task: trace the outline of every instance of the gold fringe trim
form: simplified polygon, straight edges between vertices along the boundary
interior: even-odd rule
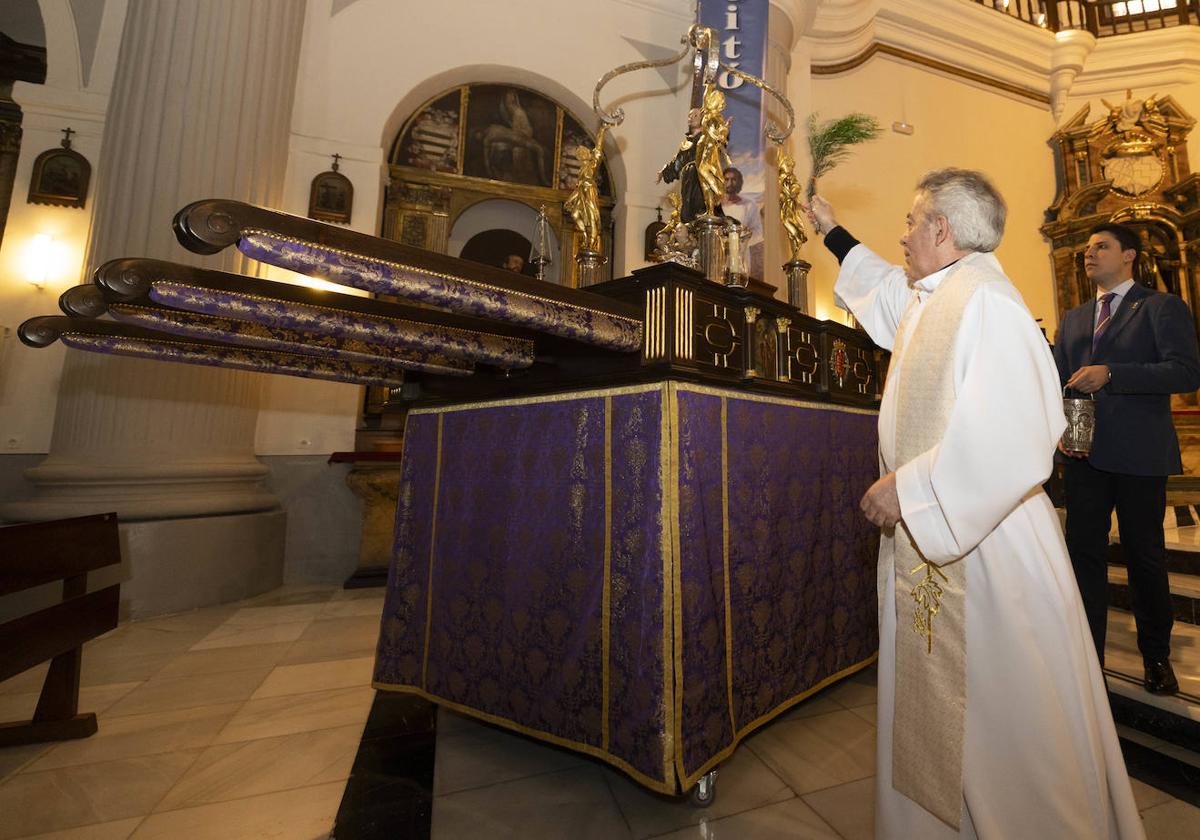
[[[443,418],[438,416],[437,429],[434,484],[431,520],[431,527],[427,585],[427,607],[422,668],[422,689],[427,685],[427,670],[432,618],[433,581],[437,518],[440,489],[440,476],[442,449]]]
[[[667,381],[646,385],[637,385],[592,389],[551,394],[534,395],[452,405],[417,408],[409,411],[409,416],[428,414],[445,414],[497,407],[556,403],[570,400],[627,395],[661,391],[673,383]]]
[[[730,756],[743,739],[752,732],[828,686],[869,666],[877,660],[877,653],[825,679],[803,692],[788,699],[737,732],[733,742],[687,777],[679,776],[679,785],[652,777],[638,770],[623,759],[593,745],[543,732],[515,722],[508,718],[484,712],[443,698],[415,686],[390,684],[377,681],[372,681],[372,687],[377,690],[412,694],[456,712],[546,742],[571,749],[602,760],[625,773],[640,784],[657,792],[676,796],[689,790],[702,776],[719,763]]]

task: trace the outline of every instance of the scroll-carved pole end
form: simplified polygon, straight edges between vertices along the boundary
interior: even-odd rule
[[[64,314],[75,317],[94,318],[104,314],[107,310],[107,304],[101,290],[93,285],[89,284],[72,287],[61,294],[59,300],[59,308]]]

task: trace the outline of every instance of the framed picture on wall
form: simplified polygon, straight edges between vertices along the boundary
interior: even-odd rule
[[[507,85],[480,84],[471,86],[467,106],[465,151],[463,175],[544,187],[552,187],[558,127],[558,106],[546,97],[531,90]]]
[[[331,169],[319,174],[313,179],[310,189],[310,197],[308,217],[316,220],[347,224],[351,221],[353,198],[353,185],[347,177],[338,172],[340,155],[335,154]]]
[[[91,165],[85,157],[71,148],[70,134],[75,132],[68,128],[64,130],[65,136],[61,147],[44,151],[34,160],[27,203],[81,208],[85,206],[90,181]]]

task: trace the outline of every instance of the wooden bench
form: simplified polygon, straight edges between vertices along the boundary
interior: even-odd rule
[[[87,572],[120,563],[117,516],[112,513],[64,520],[0,528],[0,597],[52,582],[63,580],[63,601],[0,625],[0,682],[47,661],[51,661],[32,721],[0,723],[0,746],[89,737],[98,730],[95,713],[78,714],[82,646],[118,625],[119,584],[87,594]]]

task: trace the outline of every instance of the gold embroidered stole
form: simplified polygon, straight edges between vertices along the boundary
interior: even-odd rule
[[[892,755],[893,787],[956,829],[960,826],[962,799],[962,757],[965,729],[966,675],[965,564],[957,561],[938,566],[925,560],[902,522],[894,533],[894,569],[880,569],[880,599],[886,591],[885,574],[894,574],[897,624],[895,630],[896,675]],[[901,338],[916,306],[914,297],[901,319],[893,359],[898,359],[895,444],[895,470],[937,445],[944,435],[956,402],[954,346],[967,302],[988,274],[971,265],[973,254],[954,267],[926,303],[911,336]]]

